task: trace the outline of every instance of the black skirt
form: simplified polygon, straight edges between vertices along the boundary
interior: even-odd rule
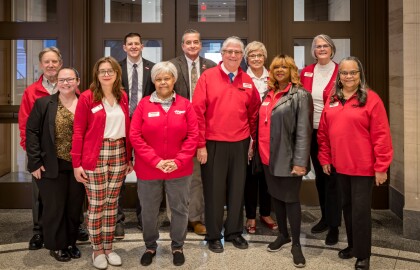
[[[275,199],[289,203],[296,202],[300,202],[300,197],[299,199],[301,185],[303,176],[280,177],[274,176],[269,172],[269,166],[263,165],[264,172],[266,179],[269,194]]]

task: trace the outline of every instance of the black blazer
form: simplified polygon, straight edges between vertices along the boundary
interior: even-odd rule
[[[151,94],[155,91],[155,87],[151,80],[151,70],[155,63],[149,61],[144,58],[142,58],[143,66],[143,75],[142,94],[143,92],[142,98]],[[127,94],[128,99],[130,97],[129,92],[130,91],[129,86],[128,78],[127,63],[127,57],[120,62],[119,63],[122,69],[122,85]]]
[[[38,169],[42,166],[44,166],[46,172],[42,172],[42,177],[53,178],[58,178],[58,162],[55,144],[55,123],[58,105],[58,92],[55,94],[40,98],[36,100],[33,108],[29,116],[26,127],[26,135],[27,139],[26,144],[27,148],[26,149],[28,160],[27,168],[30,173]]]
[[[175,84],[174,89],[178,94],[190,100],[190,93],[189,89],[190,89],[189,75],[188,64],[185,55],[176,57],[170,60],[175,66],[177,69],[178,74],[178,78]],[[211,60],[201,57],[199,57],[200,76],[206,69],[210,68],[215,67],[217,64]]]

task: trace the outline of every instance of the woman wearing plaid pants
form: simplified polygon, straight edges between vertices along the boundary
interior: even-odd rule
[[[71,154],[73,162],[74,172],[77,181],[84,183],[89,200],[88,217],[88,228],[93,249],[92,260],[95,267],[99,269],[106,269],[108,264],[118,266],[122,264],[121,259],[112,249],[117,212],[117,202],[121,186],[126,174],[132,171],[131,158],[131,147],[128,139],[130,122],[127,96],[121,86],[121,67],[113,57],[103,57],[97,61],[94,67],[93,74],[94,79],[89,89],[80,96],[75,115],[73,141]]]

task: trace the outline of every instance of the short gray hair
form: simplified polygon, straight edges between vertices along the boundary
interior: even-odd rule
[[[223,42],[222,47],[220,52],[223,53],[223,52],[229,44],[233,44],[240,45],[242,53],[244,53],[244,44],[240,38],[236,36],[232,36],[230,37],[229,37]]]
[[[62,64],[62,56],[60,51],[57,47],[53,46],[49,47],[47,47],[42,50],[39,54],[39,60],[40,64],[42,62],[42,58],[45,53],[49,52],[53,52],[58,56],[60,64],[61,62]]]
[[[164,62],[160,62],[154,65],[151,71],[151,78],[153,83],[155,83],[155,79],[158,74],[163,73],[169,73],[173,75],[176,83],[176,81],[178,77],[178,73],[176,68],[174,64],[168,61],[162,61]]]
[[[244,58],[246,62],[249,55],[251,52],[260,50],[262,53],[264,57],[264,60],[268,59],[267,58],[267,51],[265,45],[261,42],[257,41],[253,41],[245,47]]]
[[[313,38],[311,53],[313,58],[316,59],[317,59],[315,53],[316,45],[316,41],[317,39],[321,39],[325,41],[331,48],[332,53],[331,54],[330,58],[332,59],[334,56],[336,52],[336,47],[332,39],[328,35],[324,34],[320,34]]]

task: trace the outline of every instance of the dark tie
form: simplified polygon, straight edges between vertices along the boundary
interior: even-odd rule
[[[234,75],[233,73],[229,73],[228,76],[230,78],[230,82],[233,83],[233,79]]]
[[[130,108],[130,115],[131,117],[137,105],[138,99],[138,79],[137,64],[133,64],[132,79],[131,95],[129,104]]]
[[[191,77],[191,99],[192,99],[195,88],[198,78],[198,76],[196,66],[196,62],[192,62]]]

